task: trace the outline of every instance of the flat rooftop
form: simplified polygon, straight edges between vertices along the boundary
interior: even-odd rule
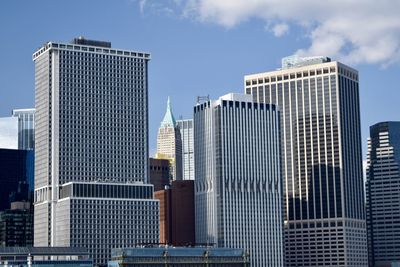
[[[89,254],[87,248],[73,247],[0,247],[0,256],[29,256],[27,255],[36,256],[88,256]]]

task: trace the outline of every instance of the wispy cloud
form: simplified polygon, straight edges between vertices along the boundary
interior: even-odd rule
[[[310,46],[299,49],[296,53],[302,55],[327,55],[344,61],[353,64],[365,63],[387,65],[400,62],[400,0],[327,0],[323,1],[315,0],[231,0],[227,1],[205,0],[166,0],[162,5],[174,5],[174,9],[180,10],[176,14],[203,22],[212,23],[228,28],[232,28],[251,19],[258,19],[264,21],[268,30],[278,37],[288,33],[290,26],[297,25],[304,29],[310,42]]]
[[[138,3],[139,3],[139,7],[141,14],[144,14],[144,11],[147,0],[139,0]]]
[[[280,37],[283,36],[288,33],[289,29],[289,25],[285,23],[277,23],[279,24],[272,25],[272,26],[268,24],[265,27],[266,30],[272,32],[276,37]]]

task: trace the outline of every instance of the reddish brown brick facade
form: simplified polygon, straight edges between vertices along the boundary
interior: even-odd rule
[[[160,243],[170,244],[176,246],[195,245],[194,200],[194,181],[188,180],[183,181],[173,181],[170,189],[162,190],[155,192],[155,197],[160,200]]]

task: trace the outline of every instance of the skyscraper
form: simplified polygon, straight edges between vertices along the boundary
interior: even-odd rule
[[[3,117],[1,118],[0,119],[0,148],[9,149],[18,149],[18,119],[14,117]]]
[[[10,208],[6,210],[0,212],[0,247],[14,247],[18,246],[20,247],[33,246],[33,219],[32,206],[31,202],[27,201],[19,201],[17,202],[12,202]]]
[[[33,151],[20,150],[14,149],[0,149],[0,211],[9,209],[12,201],[31,201],[31,195],[33,194],[34,172],[34,155]],[[24,194],[18,194],[21,190],[21,186],[23,183]]]
[[[276,106],[267,104],[253,102],[251,96],[239,94],[228,94],[215,101],[209,100],[194,107],[194,116],[195,188],[195,212],[196,242],[204,244],[214,244],[219,247],[240,248],[250,253],[251,267],[284,266],[283,239],[282,193],[282,178],[280,168],[280,141],[279,112]]]
[[[151,54],[112,48],[110,43],[77,38],[70,43],[49,42],[33,54],[35,65],[35,95],[36,117],[34,240],[34,246],[60,246],[87,247],[96,265],[105,265],[110,257],[111,248],[131,246],[147,243],[158,243],[158,201],[153,199],[153,186],[147,185],[148,153],[148,63]]]
[[[194,154],[193,131],[193,119],[187,119],[185,120],[177,120],[177,124],[179,128],[182,142],[182,174],[183,180],[195,180],[194,172],[195,174],[194,167]]]
[[[244,85],[246,94],[251,94],[255,102],[277,104],[281,112],[281,134],[282,168],[284,180],[285,220],[285,246],[287,266],[367,266],[367,247],[363,187],[358,74],[356,70],[338,62],[333,62],[328,58],[305,58],[291,57],[283,60],[282,69],[275,71],[244,76]]]
[[[13,117],[17,117],[18,119],[18,149],[28,150],[32,150],[34,149],[35,141],[35,132],[34,123],[35,113],[35,109],[14,109],[12,113]]]
[[[369,253],[369,260],[370,266],[398,266],[400,263],[400,122],[389,121],[391,122],[380,122],[370,127],[370,136],[368,140],[367,175],[367,185],[366,189],[367,201],[367,221]]]
[[[164,117],[158,130],[157,143],[157,148],[156,159],[165,159],[169,160],[170,164],[171,180],[182,180],[182,144],[181,139],[180,132],[173,115],[169,97],[168,96],[167,105],[167,109]]]

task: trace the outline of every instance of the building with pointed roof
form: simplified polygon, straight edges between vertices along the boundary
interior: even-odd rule
[[[167,102],[167,107],[165,115],[162,121],[158,131],[157,142],[157,149],[156,158],[161,159],[165,159],[169,160],[170,164],[170,180],[182,180],[182,144],[181,139],[180,132],[175,119],[173,115],[169,96]]]

